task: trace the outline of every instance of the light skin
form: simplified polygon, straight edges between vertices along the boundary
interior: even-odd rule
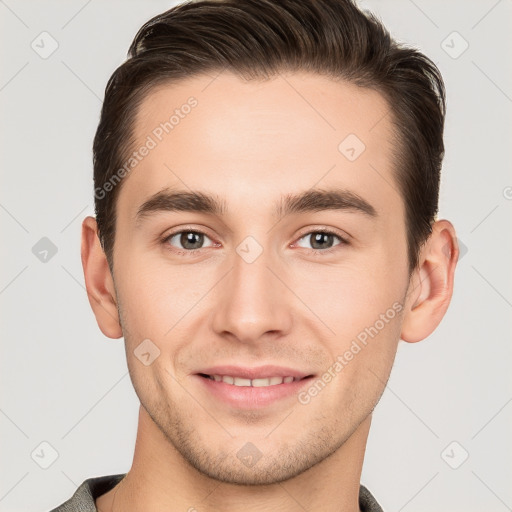
[[[421,248],[419,266],[409,278],[404,204],[395,181],[391,153],[393,137],[387,103],[379,93],[308,73],[283,74],[267,81],[246,82],[227,72],[216,77],[199,76],[159,88],[147,96],[137,118],[135,133],[139,143],[192,95],[199,103],[125,178],[118,199],[112,275],[99,242],[95,219],[88,217],[83,221],[82,256],[87,292],[101,331],[110,338],[124,337],[130,375],[141,404],[133,465],[120,485],[95,500],[100,511],[116,511],[235,511],[280,510],[358,511],[359,483],[372,412],[386,386],[400,339],[413,343],[430,335],[442,320],[451,299],[458,249],[454,227],[446,220],[438,220],[427,243]],[[262,406],[235,406],[212,393],[199,371],[219,364],[256,368],[265,365],[285,366],[310,377],[298,384],[306,392],[367,327],[374,326],[384,313],[388,321],[306,405],[298,401],[298,390]],[[277,211],[287,197],[314,190],[348,191],[371,207],[373,215],[356,204],[349,207]],[[169,210],[171,199],[149,202],[156,194],[167,195],[177,191],[210,195],[223,203],[223,212]],[[355,134],[367,147],[355,161],[349,161],[337,147],[350,134]],[[147,367],[133,353],[146,338],[159,348],[160,355]],[[258,245],[263,252],[250,263],[237,248],[249,235],[256,241],[240,247],[254,255]],[[261,457],[252,466],[237,455],[244,446]],[[199,242],[178,236],[184,232],[204,232]],[[316,238],[323,228],[335,234]],[[400,310],[389,319],[393,303]]]

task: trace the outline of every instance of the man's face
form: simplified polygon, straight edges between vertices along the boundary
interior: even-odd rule
[[[118,199],[114,264],[114,279],[131,377],[142,406],[175,450],[197,469],[213,478],[236,483],[271,483],[294,477],[334,453],[368,417],[383,392],[396,352],[409,283],[404,206],[395,181],[391,154],[393,140],[387,104],[378,93],[311,74],[289,74],[264,82],[245,82],[226,72],[216,78],[200,76],[152,92],[142,104],[135,128],[138,149],[151,137],[156,144],[125,179]],[[370,206],[328,208],[334,204],[333,197],[312,209],[304,200],[286,211],[287,197],[317,190],[349,193],[347,205],[357,196]],[[209,195],[224,204],[221,212],[173,210],[167,194],[178,192]],[[176,110],[180,108],[179,120],[168,133],[158,129]],[[198,102],[193,108],[180,109],[191,96]]]

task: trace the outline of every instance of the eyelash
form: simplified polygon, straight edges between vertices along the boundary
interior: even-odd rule
[[[335,251],[341,246],[349,245],[348,240],[337,233],[331,230],[324,228],[319,228],[307,232],[300,235],[297,241],[299,241],[306,237],[317,233],[321,233],[333,236],[338,239],[340,243],[327,249],[313,249],[303,248],[311,254],[320,255],[325,255],[330,254]],[[181,230],[173,232],[165,237],[162,241],[162,244],[172,247],[168,242],[175,236],[184,233],[190,233],[201,234],[209,238],[210,238],[205,232],[197,229],[181,229]],[[204,249],[204,247],[202,248],[189,250],[172,248],[171,250],[179,255],[183,255],[192,256]]]
[[[316,255],[328,255],[340,249],[340,246],[345,246],[349,245],[349,241],[336,232],[332,230],[325,228],[318,228],[301,234],[297,240],[298,242],[304,238],[313,234],[320,233],[330,235],[338,239],[340,243],[331,247],[327,249],[310,249],[304,248],[310,253]]]

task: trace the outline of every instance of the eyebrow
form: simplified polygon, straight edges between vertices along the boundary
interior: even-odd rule
[[[330,210],[348,211],[361,213],[371,218],[377,217],[377,211],[371,204],[354,192],[342,189],[311,189],[297,194],[286,194],[275,206],[273,212],[274,216],[281,218],[294,213],[303,213]],[[136,215],[137,222],[153,214],[164,212],[197,212],[220,216],[224,215],[228,211],[224,200],[215,195],[211,195],[198,191],[173,190],[165,189],[153,195],[140,206]]]

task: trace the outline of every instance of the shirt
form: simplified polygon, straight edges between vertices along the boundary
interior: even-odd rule
[[[112,489],[115,485],[121,481],[125,474],[116,474],[91,478],[87,479],[80,485],[71,498],[50,512],[98,512],[95,503],[95,499]],[[361,512],[384,512],[368,489],[360,484],[359,501],[359,505]]]

